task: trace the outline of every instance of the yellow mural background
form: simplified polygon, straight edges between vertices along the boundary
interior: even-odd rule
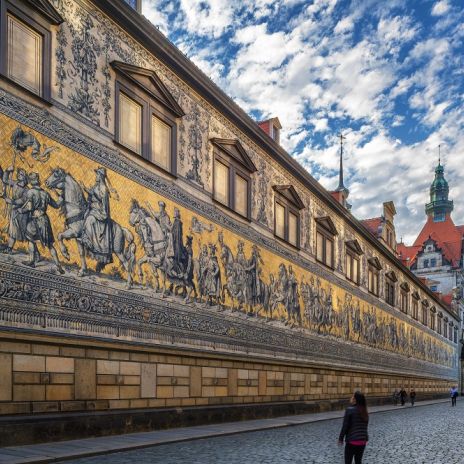
[[[108,170],[108,178],[120,196],[119,201],[112,197],[110,207],[112,219],[131,231],[135,238],[137,259],[141,258],[144,252],[134,228],[129,225],[129,213],[132,199],[136,199],[144,208],[148,202],[155,211],[159,210],[158,201],[163,200],[166,204],[166,210],[172,220],[175,207],[179,208],[183,224],[184,242],[186,235],[192,235],[194,260],[198,258],[202,244],[216,243],[218,260],[221,270],[222,285],[225,283],[225,272],[220,259],[220,247],[218,241],[218,231],[223,231],[224,241],[236,256],[238,241],[243,241],[245,245],[245,255],[247,259],[251,256],[251,243],[245,238],[215,224],[213,231],[204,230],[201,235],[191,232],[190,227],[193,215],[205,224],[210,224],[211,221],[132,181],[115,172]],[[48,138],[24,125],[20,125],[24,130],[33,134],[44,147],[54,146],[59,148],[52,153],[48,162],[40,163],[32,158],[29,149],[23,154],[24,162],[17,156],[12,179],[16,179],[16,168],[21,167],[28,173],[39,172],[42,187],[46,190],[45,181],[49,176],[53,168],[61,167],[71,174],[77,181],[89,188],[95,183],[95,169],[100,165],[95,162],[63,145]],[[260,248],[260,253],[264,263],[261,277],[268,285],[271,272],[278,279],[280,263],[284,263],[287,268],[291,265],[298,280],[299,286],[301,312],[304,327],[311,328],[304,316],[304,303],[301,294],[301,283],[310,281],[312,276],[321,283],[321,287],[327,292],[332,289],[333,308],[337,312],[341,311],[339,305],[345,301],[346,292],[291,262]],[[1,167],[5,170],[12,163],[14,152],[10,142],[12,132],[21,124],[4,115],[0,115],[0,141]],[[65,229],[64,218],[57,210],[49,207],[47,212],[51,222],[56,241],[58,233]],[[370,306],[365,302],[353,296],[352,301],[353,306],[360,304],[361,316],[367,311],[374,310],[379,318],[390,320],[391,315],[376,307]],[[71,261],[65,261],[58,251],[60,260],[63,265],[75,264],[76,273],[80,262],[75,240],[70,240],[65,242],[71,255]],[[453,350],[448,344],[424,332],[424,340],[429,339],[438,347],[453,355]],[[116,267],[125,278],[125,272],[115,254],[114,261],[103,270],[105,274],[113,275]],[[281,319],[286,317],[286,309],[280,304],[272,315],[272,319]],[[5,214],[1,214],[0,221],[3,241],[6,241],[7,219]],[[412,329],[419,333],[418,329],[395,318],[397,326],[403,323],[406,331]],[[330,335],[343,337],[343,328],[334,327]],[[50,258],[48,251],[39,245],[40,252],[46,259]],[[14,249],[26,251],[27,245],[17,243]],[[88,268],[95,269],[95,262],[87,257]],[[0,211],[6,212],[6,204],[0,199]],[[225,303],[228,307],[233,304],[228,296]],[[51,190],[52,197],[56,199],[58,194]],[[149,270],[149,265],[145,266],[145,275]],[[383,346],[388,350],[393,350],[392,346]],[[137,284],[137,275],[133,277]]]

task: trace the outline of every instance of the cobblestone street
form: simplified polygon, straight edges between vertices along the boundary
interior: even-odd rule
[[[343,450],[336,443],[341,424],[341,419],[326,421],[265,431],[246,433],[216,438],[165,445],[134,451],[69,461],[75,464],[124,464],[128,463],[145,464],[152,463],[175,464],[199,464],[224,462],[232,464],[261,463],[271,464],[284,463],[316,463],[333,464],[342,463]],[[456,408],[451,408],[449,403],[413,408],[407,407],[388,412],[372,414],[370,420],[370,441],[366,450],[364,462],[368,464],[394,463],[411,464],[416,463],[439,464],[456,464],[464,462],[464,452],[462,446],[464,439],[464,403],[460,402]]]

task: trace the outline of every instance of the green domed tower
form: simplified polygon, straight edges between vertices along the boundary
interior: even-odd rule
[[[434,222],[440,222],[445,221],[446,217],[453,211],[453,201],[448,199],[449,191],[449,187],[444,175],[444,168],[439,161],[438,165],[435,169],[435,178],[430,187],[430,202],[426,204],[425,208],[427,216],[432,216]]]

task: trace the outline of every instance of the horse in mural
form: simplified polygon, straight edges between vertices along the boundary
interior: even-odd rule
[[[161,289],[159,277],[159,271],[161,271],[163,278],[163,290],[165,286],[164,259],[165,261],[166,243],[165,236],[159,222],[155,220],[145,208],[141,207],[137,201],[133,200],[131,206],[129,216],[129,224],[135,228],[140,240],[144,252],[143,256],[136,261],[136,272],[141,283],[145,281],[143,269],[144,265],[149,264],[151,268],[155,282],[155,291],[159,292]]]
[[[140,239],[144,253],[142,257],[137,260],[136,265],[136,271],[141,284],[146,280],[143,269],[144,265],[149,264],[155,280],[155,292],[162,291],[164,297],[169,292],[173,292],[178,295],[179,289],[183,291],[186,302],[190,301],[190,296],[193,292],[196,298],[197,294],[193,278],[197,264],[193,257],[191,248],[192,242],[192,237],[187,237],[187,246],[185,247],[179,243],[179,263],[170,257],[167,251],[170,245],[173,249],[172,237],[169,237],[169,233],[166,235],[156,217],[145,208],[139,205],[137,201],[133,199],[130,210],[129,221],[131,226],[135,227],[137,233]],[[166,280],[170,283],[169,288],[166,288]],[[160,272],[162,276],[162,284],[160,284]]]
[[[60,251],[64,258],[69,261],[70,257],[69,251],[64,240],[75,240],[77,245],[80,259],[80,268],[78,275],[83,276],[88,273],[86,258],[86,251],[85,247],[80,239],[82,235],[85,218],[88,211],[88,203],[85,197],[83,189],[70,173],[61,168],[54,168],[45,183],[48,188],[57,190],[61,193],[58,202],[61,209],[61,213],[65,218],[65,229],[57,235]],[[113,248],[114,252],[120,261],[127,274],[127,287],[131,287],[133,281],[132,276],[135,259],[135,246],[133,234],[127,229],[123,227],[113,220],[111,220],[111,236],[113,243]],[[97,271],[104,270],[102,266]]]

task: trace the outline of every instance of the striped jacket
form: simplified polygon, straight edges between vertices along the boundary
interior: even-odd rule
[[[349,406],[345,412],[343,423],[339,438],[340,442],[345,440],[348,444],[353,441],[368,441],[368,422],[363,421],[363,420],[357,406]]]

